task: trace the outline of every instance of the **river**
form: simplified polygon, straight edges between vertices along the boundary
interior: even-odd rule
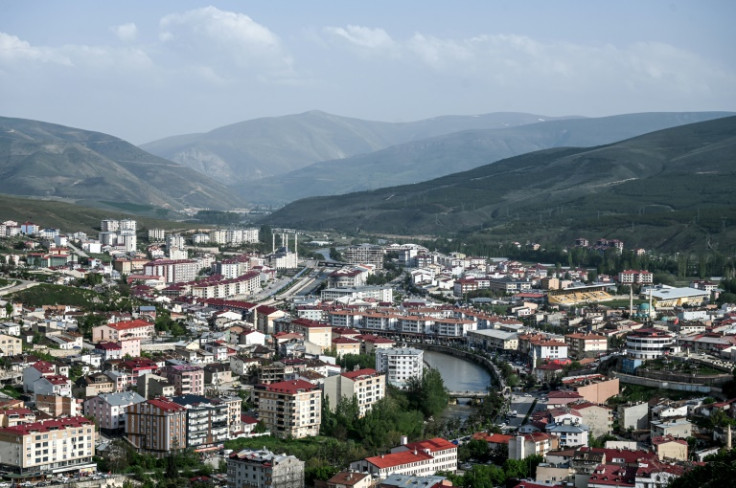
[[[425,350],[423,356],[426,364],[439,371],[447,391],[486,391],[491,384],[491,376],[485,369],[474,363],[442,353]],[[471,415],[474,409],[466,398],[455,404],[450,404],[444,414],[445,417],[456,417],[464,419]]]

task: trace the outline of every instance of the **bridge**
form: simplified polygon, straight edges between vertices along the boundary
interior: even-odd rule
[[[448,391],[448,396],[452,398],[467,398],[478,399],[483,398],[489,395],[489,391]]]

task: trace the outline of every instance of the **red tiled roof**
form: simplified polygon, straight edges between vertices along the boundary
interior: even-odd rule
[[[52,375],[45,377],[45,379],[54,385],[67,384],[70,380],[66,377],[62,375]]]
[[[489,443],[502,444],[508,444],[510,440],[513,436],[501,434],[496,433],[490,434],[483,432],[479,432],[472,435],[473,440],[483,440]]]
[[[146,402],[164,411],[181,411],[185,410],[185,407],[174,402],[164,397],[154,398]]]
[[[119,331],[122,330],[126,330],[144,327],[153,327],[155,324],[139,319],[135,319],[137,320],[119,322],[115,323],[108,323],[107,325],[112,328]]]
[[[607,485],[618,487],[631,487],[635,486],[635,479],[637,468],[636,466],[631,466],[623,467],[619,465],[603,464],[596,467],[589,479],[588,484]]]
[[[31,366],[33,367],[43,374],[54,373],[55,371],[55,367],[52,363],[45,361],[39,361],[35,363]]]
[[[46,432],[50,430],[54,430],[63,429],[69,427],[79,427],[85,425],[92,425],[93,422],[82,416],[75,416],[75,417],[51,419],[0,429],[0,432],[7,432],[19,435],[25,435],[37,432]]]
[[[450,442],[445,439],[437,437],[430,439],[407,444],[406,443],[406,448],[419,450],[422,449],[429,449],[431,452],[442,451],[449,449],[457,449],[456,445]]]
[[[365,460],[380,469],[382,469],[405,465],[412,463],[424,461],[431,459],[433,457],[419,450],[416,454],[411,450],[405,451],[366,458]]]
[[[268,391],[273,392],[284,393],[293,395],[302,391],[310,391],[320,388],[316,385],[304,380],[292,380],[288,381],[285,381],[274,383],[267,385],[258,385]]]
[[[373,376],[378,374],[376,370],[369,368],[361,369],[349,372],[342,373],[342,377],[343,376],[350,379],[354,379],[366,376]]]
[[[338,337],[334,339],[332,339],[332,343],[337,344],[360,344],[360,341],[347,337]]]
[[[678,443],[684,445],[688,445],[687,441],[683,439],[677,439],[670,435],[665,436],[656,436],[651,438],[652,445],[660,445],[666,443],[673,442]]]

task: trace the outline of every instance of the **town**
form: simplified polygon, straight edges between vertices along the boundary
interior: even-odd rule
[[[663,487],[707,469],[709,456],[728,456],[736,423],[736,304],[727,302],[736,288],[729,277],[693,277],[685,283],[660,284],[651,270],[635,268],[605,274],[591,268],[431,250],[419,244],[379,239],[363,244],[287,229],[240,227],[183,230],[141,229],[135,219],[101,220],[98,236],[10,220],[0,223],[0,475],[9,483],[25,487],[75,483],[79,486],[190,486],[351,488],[424,486],[611,487]],[[449,388],[451,378],[427,364],[430,353],[484,370],[490,379],[477,390]],[[622,240],[578,238],[567,247],[602,256],[622,254]],[[535,249],[541,244],[510,243]]]

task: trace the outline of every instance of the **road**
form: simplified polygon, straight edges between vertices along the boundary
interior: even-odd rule
[[[509,413],[510,420],[507,423],[509,428],[516,428],[520,427],[524,419],[531,408],[533,403],[536,398],[530,394],[520,394],[516,393],[511,396],[510,412],[516,411],[516,414]],[[543,404],[537,403],[534,411],[543,410],[547,407]]]
[[[39,284],[38,282],[15,279],[10,280],[20,281],[16,285],[0,290],[0,296],[4,296],[10,294],[30,288]]]

